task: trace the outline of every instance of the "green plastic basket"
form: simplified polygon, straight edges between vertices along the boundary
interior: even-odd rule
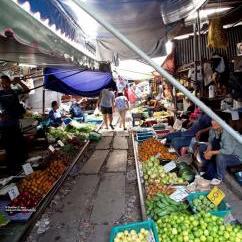
[[[130,231],[132,230],[136,230],[134,231],[138,232],[143,228],[148,230],[152,230],[156,242],[159,242],[158,235],[158,233],[156,225],[154,221],[152,220],[147,220],[147,221],[132,223],[125,225],[116,226],[111,229],[110,242],[114,242],[115,236],[116,238],[117,233],[122,232],[126,230]]]
[[[209,213],[215,216],[221,217],[225,217],[227,214],[231,212],[231,209],[227,207],[227,206],[224,200],[223,200],[216,209],[209,211]],[[210,193],[208,192],[193,192],[195,193],[191,193],[187,198],[188,201],[191,208],[194,213],[198,213],[193,205],[192,201],[202,195],[202,196],[206,196]]]

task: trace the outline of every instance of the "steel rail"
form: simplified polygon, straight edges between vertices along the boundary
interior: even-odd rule
[[[37,210],[33,215],[29,222],[26,223],[29,223],[23,231],[23,232],[19,241],[24,242],[31,231],[35,225],[35,224],[40,217],[43,213],[53,198],[56,193],[57,193],[64,182],[70,173],[71,171],[78,161],[83,153],[85,152],[87,148],[90,143],[89,139],[80,151],[76,156],[71,164],[64,173],[56,182],[54,186],[52,188],[47,194],[46,197],[43,202],[38,208]],[[97,128],[95,131],[99,131],[103,124],[101,123]]]
[[[136,146],[133,131],[132,134],[132,139],[133,147],[135,162],[136,171],[137,179],[138,188],[140,201],[140,206],[141,210],[142,220],[146,220],[147,218],[146,214],[146,210],[144,201],[144,197],[143,188],[140,175],[140,171],[138,157],[137,153],[138,154]]]

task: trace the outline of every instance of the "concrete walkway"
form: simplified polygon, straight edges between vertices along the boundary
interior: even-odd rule
[[[78,164],[81,168],[78,175],[71,179],[71,185],[66,182],[62,190],[55,197],[50,207],[43,216],[48,218],[50,222],[49,227],[45,233],[41,234],[36,233],[38,227],[35,227],[27,241],[30,242],[57,242],[108,242],[111,228],[116,225],[140,220],[139,199],[136,178],[129,180],[130,174],[133,174],[135,169],[131,139],[127,131],[108,131],[103,134],[101,142],[97,144],[95,150],[85,164]],[[63,191],[67,194],[64,196],[61,195]]]

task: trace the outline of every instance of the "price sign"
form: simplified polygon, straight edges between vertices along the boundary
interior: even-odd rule
[[[222,201],[225,196],[225,195],[216,185],[207,196],[208,198],[214,205],[218,206]]]
[[[170,162],[165,165],[164,164],[164,169],[167,174],[169,172],[176,168],[176,163],[173,161]]]
[[[176,153],[176,150],[173,148],[169,148],[168,151],[170,153]]]
[[[180,202],[188,196],[189,194],[184,187],[180,187],[182,188],[178,188],[175,192],[170,195],[170,198],[177,202]]]
[[[57,142],[62,148],[64,145],[64,143],[60,140],[58,140]]]
[[[49,145],[48,149],[53,153],[55,150],[55,148],[51,145]]]
[[[12,186],[14,187],[11,187],[8,191],[9,196],[11,200],[12,200],[19,196],[19,194],[20,194],[18,189],[17,186]]]
[[[25,175],[29,175],[29,174],[33,173],[33,169],[30,163],[29,163],[22,165]]]

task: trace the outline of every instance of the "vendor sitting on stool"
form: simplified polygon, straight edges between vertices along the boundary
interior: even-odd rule
[[[74,100],[71,105],[70,110],[71,118],[74,119],[78,121],[85,122],[85,117],[83,112],[81,108],[79,103],[75,100]]]
[[[52,109],[49,113],[48,117],[50,122],[50,126],[55,127],[61,126],[63,122],[61,112],[59,110],[59,106],[57,102],[58,101],[52,101],[52,105],[51,103]]]
[[[172,133],[168,134],[165,138],[167,139],[166,144],[170,145],[178,151],[183,147],[189,146],[191,141],[193,137],[198,136],[199,136],[199,134],[205,131],[208,131],[210,126],[211,126],[211,118],[207,115],[204,113],[202,113],[198,119],[193,124],[188,130],[181,132],[183,131],[179,131]]]
[[[205,171],[204,178],[208,179],[217,178],[223,180],[225,175],[226,168],[229,167],[238,165],[242,164],[242,144],[238,143],[227,131],[223,130],[221,126],[217,122],[213,120],[212,123],[212,127],[210,131],[209,142],[208,146],[200,146],[200,155],[205,164]]]

